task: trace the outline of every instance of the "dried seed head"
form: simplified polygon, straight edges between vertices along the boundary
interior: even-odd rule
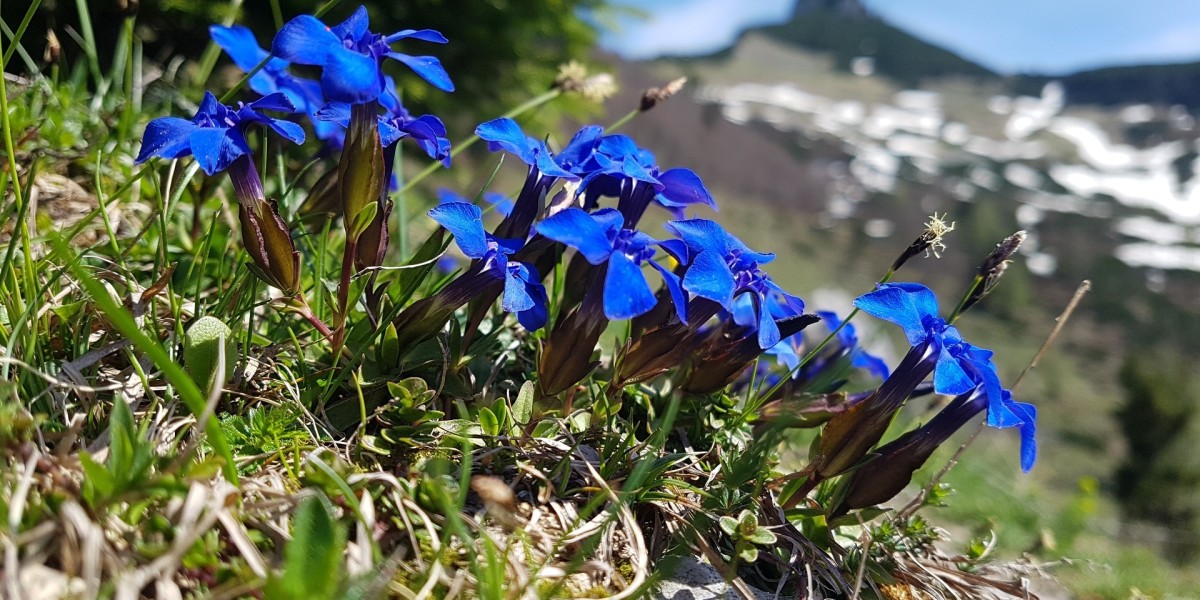
[[[640,106],[641,111],[648,111],[681,91],[687,81],[687,77],[680,77],[660,87],[647,89],[643,94]]]
[[[560,66],[553,87],[560,89],[564,92],[580,94],[590,101],[600,103],[617,92],[617,85],[612,75],[608,73],[589,75],[587,68],[581,63],[574,60]]]
[[[1022,230],[1014,233],[1000,242],[980,266],[978,274],[986,280],[994,273],[1002,273],[1008,262],[1027,237],[1026,232]]]
[[[1011,259],[1028,235],[1023,230],[1015,233],[1002,240],[980,265],[977,274],[977,284],[971,294],[963,304],[962,312],[976,304],[991,292],[1005,272]]]
[[[955,229],[955,222],[945,222],[945,215],[939,216],[935,212],[925,224],[924,230],[904,251],[894,262],[891,268],[892,272],[897,270],[911,258],[924,252],[927,258],[931,254],[936,258],[940,258],[940,254],[946,247],[942,240],[943,236]]]
[[[587,68],[581,63],[575,60],[560,65],[553,86],[566,92],[571,92],[583,90],[584,81],[588,75]]]
[[[49,65],[57,62],[61,55],[61,45],[56,35],[53,30],[48,29],[46,33],[46,44],[43,56],[43,62]]]
[[[614,77],[609,73],[601,73],[589,77],[584,80],[581,94],[588,100],[596,103],[600,103],[612,96],[617,92],[618,86]]]

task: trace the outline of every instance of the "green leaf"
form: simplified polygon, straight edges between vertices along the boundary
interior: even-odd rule
[[[386,367],[394,366],[399,364],[400,352],[397,331],[394,324],[389,323],[385,329],[383,337],[378,346],[378,356],[380,364]]]
[[[723,516],[719,518],[718,523],[721,529],[729,536],[734,536],[738,529],[738,521],[730,516]]]
[[[592,420],[592,413],[580,411],[573,414],[567,419],[573,433],[580,433],[586,431],[591,424]]]
[[[508,405],[505,402],[504,398],[498,398],[491,407],[492,411],[496,416],[500,426],[500,430],[506,430],[511,428],[512,422],[511,416]]]
[[[749,536],[745,539],[755,544],[762,545],[770,545],[776,543],[777,539],[774,533],[764,528],[758,528]]]
[[[379,210],[379,203],[368,203],[362,208],[354,218],[348,236],[353,239],[358,238],[371,224]]]
[[[324,495],[314,494],[303,499],[294,516],[292,539],[284,550],[284,571],[281,577],[272,580],[265,590],[267,600],[294,600],[307,598],[322,600],[335,598],[343,575],[342,562],[347,533],[333,518],[331,507]]]
[[[556,436],[560,429],[558,423],[552,420],[544,420],[537,423],[534,428],[531,436],[535,438],[552,438]]]
[[[757,521],[755,514],[747,509],[743,509],[739,515],[738,519],[740,532],[745,536],[752,534],[758,528]]]
[[[520,425],[527,425],[532,420],[533,410],[533,404],[536,385],[533,381],[527,381],[522,386],[513,405],[512,412],[513,420]]]
[[[479,412],[479,421],[483,434],[489,436],[495,436],[499,435],[500,429],[500,422],[496,415],[488,407],[482,407]]]
[[[753,563],[758,559],[759,549],[753,546],[749,546],[744,548],[739,552],[739,556],[744,563]]]
[[[184,366],[188,373],[201,389],[207,393],[216,386],[223,386],[233,372],[238,355],[235,340],[229,327],[219,319],[211,316],[203,316],[193,322],[186,332],[184,340]],[[224,346],[224,381],[216,381],[217,368],[222,345]]]
[[[80,462],[83,472],[83,495],[90,505],[94,506],[103,500],[107,500],[112,496],[115,486],[114,478],[105,467],[94,460],[88,452],[84,451],[79,454]]]

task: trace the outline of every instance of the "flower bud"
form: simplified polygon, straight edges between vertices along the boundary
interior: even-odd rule
[[[299,254],[295,249],[289,229],[278,212],[277,203],[273,200],[264,200],[251,205],[239,204],[239,217],[242,227],[243,242],[252,259],[255,273],[267,283],[289,295],[294,295],[300,290],[299,273]]]
[[[251,270],[264,281],[289,295],[295,295],[299,290],[299,254],[295,249],[289,228],[280,215],[275,201],[265,199],[261,181],[250,155],[243,155],[235,160],[228,169],[238,201],[243,243],[252,260]]]
[[[344,222],[347,232],[351,231],[357,218],[369,204],[380,202],[383,196],[386,182],[384,151],[378,129],[376,102],[353,105],[351,119],[346,135],[346,139],[338,169],[338,183],[341,193]]]

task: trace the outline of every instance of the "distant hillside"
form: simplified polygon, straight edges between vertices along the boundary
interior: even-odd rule
[[[1200,108],[1200,62],[1174,64],[1112,67],[1085,71],[1058,77],[1027,75],[1016,78],[1014,88],[1017,93],[1036,94],[1047,81],[1060,80],[1066,88],[1068,102],[1075,104],[1085,104],[1111,106],[1133,103],[1180,104],[1193,108]]]
[[[838,68],[848,69],[853,58],[864,56],[873,57],[875,73],[892,79],[906,87],[915,87],[922,79],[952,76],[996,78],[995,73],[950,51],[922,40],[871,14],[857,0],[799,0],[791,19],[782,25],[766,27],[756,30],[781,42],[820,52],[832,53]]]

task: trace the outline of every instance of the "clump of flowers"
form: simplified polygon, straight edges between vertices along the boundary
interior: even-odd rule
[[[246,29],[213,27],[212,36],[249,75],[249,87],[263,97],[228,107],[209,92],[192,120],[164,116],[148,125],[138,160],[194,158],[208,176],[227,170],[234,184],[249,270],[284,296],[275,306],[300,314],[320,332],[326,367],[353,369],[354,376],[321,406],[333,432],[362,432],[386,419],[391,447],[403,446],[402,426],[409,436],[431,436],[441,412],[426,406],[442,394],[485,429],[517,439],[532,434],[538,418],[567,417],[585,409],[593,419],[622,419],[635,437],[645,436],[663,402],[689,401],[701,407],[688,418],[712,426],[683,444],[718,443],[716,430],[788,427],[778,407],[799,400],[804,426],[821,429],[806,468],[772,482],[759,470],[757,486],[786,507],[812,502],[830,519],[887,502],[900,492],[937,447],[982,412],[989,426],[1019,430],[1022,469],[1032,469],[1036,454],[1036,409],[1005,390],[990,351],[966,341],[952,323],[994,286],[1020,240],[1009,239],[989,258],[960,309],[943,318],[934,291],[919,283],[889,281],[907,260],[926,252],[938,253],[951,226],[937,217],[845,318],[826,311],[807,313],[806,303],[767,274],[777,256],[754,249],[702,214],[718,206],[699,174],[685,168],[665,168],[631,137],[597,126],[583,127],[561,146],[527,134],[513,118],[490,119],[474,131],[494,151],[513,156],[528,168],[522,187],[496,202],[500,218],[454,191],[426,212],[429,237],[406,264],[393,272],[392,217],[397,145],[411,142],[434,164],[450,168],[451,146],[444,123],[434,115],[412,116],[397,97],[389,63],[399,63],[437,89],[450,93],[455,87],[436,57],[401,54],[393,45],[406,42],[448,43],[437,31],[408,29],[388,34],[372,33],[364,8],[332,27],[313,16],[297,16],[281,29],[266,52]],[[297,227],[265,193],[247,131],[254,124],[298,145],[305,141],[302,122],[340,159],[321,166],[343,230],[321,246],[342,249],[341,267],[333,286],[306,276],[306,260],[291,233]],[[503,335],[522,370],[525,420],[503,430],[468,373],[470,361]],[[911,348],[892,369],[861,346],[851,321],[859,311],[900,327]],[[738,549],[731,554],[750,561],[788,552],[774,535],[740,512],[744,527],[728,518],[710,534]],[[953,398],[932,420],[883,445],[879,444],[910,397],[931,392]],[[573,67],[556,83],[567,91],[605,87]],[[636,111],[648,111],[681,91],[682,80],[649,92]],[[660,231],[643,227],[645,213],[656,210],[670,218]],[[463,260],[461,268],[439,271],[452,242]],[[291,64],[319,67],[319,82],[291,74]],[[396,382],[423,377],[419,401]],[[842,486],[838,495],[811,495],[827,480]],[[316,312],[305,296],[328,293],[332,297]],[[621,330],[611,351],[600,351],[603,334]],[[851,394],[840,390],[850,382],[870,386]],[[814,336],[806,328],[820,322],[828,335]],[[388,416],[368,420],[367,408]],[[741,402],[741,417],[725,421]],[[602,434],[583,426],[582,436]],[[732,390],[748,390],[739,402]]]

